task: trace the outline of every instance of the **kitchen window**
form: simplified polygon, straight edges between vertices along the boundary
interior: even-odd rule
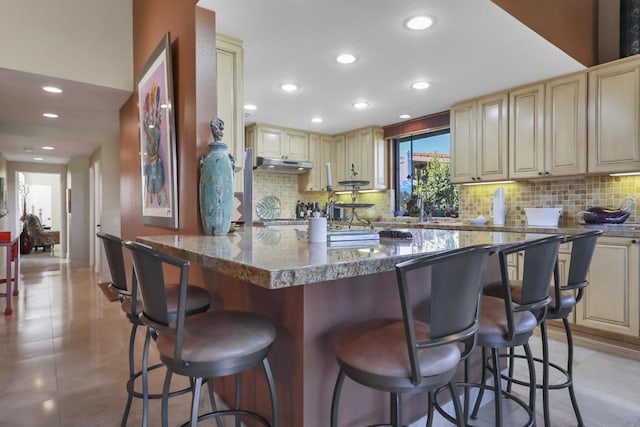
[[[396,139],[395,148],[396,170],[396,216],[417,216],[416,196],[421,195],[425,203],[425,213],[429,213],[433,216],[444,216],[457,217],[459,206],[459,186],[450,183],[450,129],[445,129]]]

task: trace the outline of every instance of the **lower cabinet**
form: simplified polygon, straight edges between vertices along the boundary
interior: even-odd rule
[[[640,335],[639,293],[640,263],[638,245],[635,240],[629,238],[601,237],[598,241],[589,271],[589,284],[582,300],[575,309],[575,323],[592,328],[636,337]]]

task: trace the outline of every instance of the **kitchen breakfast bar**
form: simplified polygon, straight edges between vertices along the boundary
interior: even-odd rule
[[[280,408],[280,425],[296,427],[328,426],[332,391],[337,373],[332,341],[341,324],[375,318],[400,316],[394,268],[397,263],[422,255],[480,244],[510,244],[543,237],[543,234],[436,229],[410,229],[412,239],[380,239],[379,243],[335,247],[330,244],[308,243],[305,231],[292,229],[280,230],[258,227],[249,227],[224,236],[176,235],[137,237],[138,241],[162,252],[186,259],[203,267],[203,281],[214,296],[214,308],[251,311],[270,317],[278,325],[277,338],[269,356],[275,378]],[[345,381],[341,403],[340,426],[379,422],[387,419],[388,395]],[[270,415],[270,403],[263,371],[257,369],[243,376],[243,404]],[[426,413],[426,396],[405,399],[405,420],[418,419]],[[216,389],[226,402],[233,403],[235,389],[233,380],[216,381]],[[498,274],[496,269],[488,268],[488,275]]]

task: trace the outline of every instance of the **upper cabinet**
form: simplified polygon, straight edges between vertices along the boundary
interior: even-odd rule
[[[507,110],[508,99],[506,93],[501,93],[458,104],[451,109],[451,141],[452,175],[451,179],[453,183],[462,183],[503,180],[507,178],[507,139],[508,133]]]
[[[538,84],[509,92],[509,178],[528,178],[544,175],[544,85]]]
[[[596,67],[589,71],[588,105],[589,123],[589,133],[588,140],[589,156],[588,169],[590,173],[632,172],[640,170],[640,60],[636,56]]]
[[[234,192],[242,191],[243,185],[243,178],[242,167],[245,144],[243,101],[243,49],[241,41],[217,33],[216,38],[217,95],[217,107],[218,115],[225,123],[223,142],[227,144],[229,153],[236,159],[236,171],[234,177]]]
[[[268,126],[259,124],[255,124],[247,127],[246,132],[247,145],[253,147],[255,156],[303,161],[309,160],[309,134],[305,132],[272,126]]]
[[[587,150],[586,146],[587,132],[586,120],[587,114],[587,73],[581,72],[545,82],[545,166],[544,173],[557,176],[584,175],[587,171]]]
[[[359,188],[364,189],[370,189],[383,190],[388,188],[387,156],[387,144],[383,137],[383,129],[376,127],[368,127],[338,136],[335,140],[335,156],[334,154],[337,181],[334,185],[335,190],[337,182],[352,179],[368,181],[368,185]],[[351,172],[352,166],[357,175],[353,178]]]
[[[577,73],[545,82],[525,87],[509,92],[509,142],[510,162],[509,179],[580,175],[586,173],[586,73]]]
[[[325,135],[315,134],[313,133],[309,135],[309,159],[314,165],[313,169],[306,174],[302,174],[299,178],[299,191],[326,191],[327,182],[326,171],[326,162],[332,163],[333,159],[333,138]]]

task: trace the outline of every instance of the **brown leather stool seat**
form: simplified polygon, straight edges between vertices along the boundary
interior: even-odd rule
[[[428,422],[433,420],[432,392],[447,386],[451,394],[456,414],[455,424],[462,426],[464,421],[453,379],[459,363],[466,360],[474,347],[477,330],[482,277],[490,249],[484,245],[434,254],[401,263],[396,266],[399,301],[402,308],[402,319],[377,319],[346,326],[336,339],[335,349],[339,370],[334,390],[331,411],[331,427],[338,427],[338,407],[345,376],[363,386],[390,393],[390,425],[397,427],[403,426],[402,405],[402,393],[428,393]]]
[[[162,426],[166,427],[168,423],[168,399],[172,375],[176,374],[188,377],[193,380],[193,394],[190,423],[194,427],[200,420],[215,418],[220,426],[223,417],[233,417],[237,425],[248,418],[259,422],[266,426],[278,426],[277,395],[267,356],[276,337],[276,326],[269,320],[254,313],[235,311],[214,311],[186,316],[187,282],[189,267],[189,261],[163,254],[143,245],[133,242],[124,242],[125,246],[130,250],[143,301],[143,309],[140,320],[157,334],[156,344],[162,362],[167,366],[162,398]],[[241,373],[260,364],[263,366],[271,396],[272,424],[260,413],[240,408],[241,384]],[[217,410],[214,399],[213,378],[236,374],[236,408],[225,410]],[[169,312],[169,293],[159,292],[164,289],[164,267],[178,269],[180,273],[180,282],[178,286],[177,313]],[[207,379],[212,412],[202,415],[197,415],[203,379]]]
[[[142,311],[142,303],[139,297],[136,275],[132,277],[131,291],[128,289],[123,254],[123,241],[118,237],[103,233],[96,234],[102,240],[112,279],[109,287],[118,294],[121,304],[121,309],[126,315],[132,326],[129,345],[129,378],[127,382],[127,388],[128,396],[122,420],[122,426],[126,425],[133,398],[143,398],[143,410],[142,425],[146,427],[148,419],[148,399],[161,399],[162,394],[148,392],[148,372],[164,366],[159,364],[148,367],[148,353],[150,339],[155,337],[139,318]],[[185,308],[187,316],[204,312],[209,309],[211,302],[211,297],[208,291],[201,287],[188,284],[187,288]],[[171,284],[166,286],[164,290],[167,300],[167,307],[171,319],[175,320],[177,316],[180,286],[176,284]],[[134,357],[137,326],[145,326],[145,338],[143,350],[142,366],[140,370],[136,370]],[[142,381],[142,392],[135,391],[135,381],[140,376]],[[184,389],[170,393],[171,397],[186,393],[190,389]]]

